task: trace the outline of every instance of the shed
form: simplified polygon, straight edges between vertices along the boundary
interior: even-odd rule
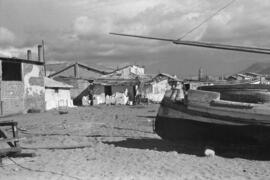
[[[136,93],[137,91],[136,86],[137,88],[139,84],[139,80],[137,79],[125,79],[117,78],[119,79],[113,78],[109,78],[103,79],[99,78],[99,79],[94,80],[93,84],[90,89],[94,98],[99,100],[98,101],[97,104],[107,103],[106,102],[106,98],[107,96],[112,97],[114,97],[118,95],[119,94],[123,94],[127,93],[126,95],[130,101],[134,101],[135,99]]]
[[[103,70],[104,69],[100,70],[96,67],[91,67],[81,63],[78,62],[70,64],[66,63],[60,63],[60,67],[59,64],[56,66],[53,64],[48,65],[47,68],[48,69],[52,72],[48,77],[53,78],[54,80],[62,82],[67,84],[73,86],[71,89],[71,97],[73,101],[74,105],[82,105],[83,103],[82,98],[89,95],[89,87],[93,80],[107,73]]]
[[[30,111],[34,110],[43,111],[45,108],[45,103],[44,98],[45,94],[44,77],[44,63],[39,61],[35,61],[23,59],[15,58],[0,57],[0,87],[1,91],[0,96],[0,112],[1,116],[6,115],[30,112]]]
[[[54,80],[46,77],[44,78],[45,82],[45,94],[46,110],[57,108],[60,106],[71,107],[73,107],[73,102],[71,98],[70,90],[73,86],[60,82]]]
[[[177,78],[168,74],[163,73],[159,73],[150,80],[148,82],[144,82],[144,83],[140,89],[142,98],[145,98],[149,100],[150,101],[158,103],[161,102],[164,96],[166,91],[171,89],[171,88],[176,86],[180,84],[178,83],[182,81]]]

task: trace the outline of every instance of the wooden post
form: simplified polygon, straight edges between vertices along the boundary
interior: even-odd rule
[[[2,137],[6,139],[8,138],[4,131],[3,132],[0,128],[0,137]],[[7,142],[10,147],[15,147],[13,143],[11,142]]]
[[[3,132],[0,128],[0,137],[4,138],[0,140],[1,142],[5,142],[9,144],[11,146],[8,148],[0,148],[0,167],[1,165],[2,157],[8,156],[11,157],[34,157],[35,155],[35,153],[21,153],[22,149],[19,144],[19,140],[20,140],[17,127],[18,123],[13,121],[1,121],[0,124],[0,126],[11,126],[12,128],[12,133],[13,137],[12,138],[8,138],[4,131]],[[13,141],[14,143],[14,144],[12,143]]]
[[[75,78],[78,78],[79,76],[79,69],[77,61],[74,65],[74,74]]]
[[[3,110],[3,103],[4,105],[3,101],[0,101],[0,105],[1,107],[0,108],[1,112],[1,116],[4,115]]]
[[[17,139],[20,137],[18,135],[17,122],[14,122],[12,125],[12,127],[13,137]],[[16,147],[20,147],[19,142],[20,141],[16,140],[14,142],[14,146]]]
[[[44,70],[44,74],[46,78],[46,67],[45,54],[45,47],[44,40],[42,40],[42,44],[43,56]]]

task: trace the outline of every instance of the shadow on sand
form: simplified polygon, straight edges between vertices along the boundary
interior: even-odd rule
[[[127,139],[123,141],[113,142],[102,142],[108,144],[113,144],[114,146],[128,148],[141,149],[145,149],[159,151],[168,152],[175,151],[179,153],[192,154],[199,155],[197,156],[202,156],[202,154],[196,153],[200,151],[197,151],[197,152],[187,147],[183,148],[183,146],[181,145],[176,144],[156,138],[143,138],[139,139],[131,138],[127,138]]]
[[[170,152],[175,151],[180,154],[196,155],[200,157],[204,156],[204,151],[208,146],[196,143],[186,142],[179,144],[174,143],[160,139],[156,138],[142,138],[138,139],[134,138],[127,138],[126,140],[114,142],[104,142],[102,143],[113,145],[117,147],[131,148],[138,149],[145,149],[158,151],[165,152]],[[215,150],[216,155],[226,158],[242,158],[252,160],[261,160],[263,161],[270,160],[270,148],[250,146],[222,146],[213,144],[209,147],[216,147],[214,148],[210,148]]]
[[[139,115],[136,117],[148,118],[153,119],[157,117],[155,116],[143,116]]]

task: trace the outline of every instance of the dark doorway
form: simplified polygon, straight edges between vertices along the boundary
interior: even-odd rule
[[[22,81],[22,76],[21,63],[19,62],[8,62],[2,61],[2,80],[5,81]]]
[[[105,95],[105,96],[109,95],[110,97],[112,94],[112,86],[106,86],[104,87]]]
[[[133,86],[133,97],[135,97],[137,95],[136,86]]]
[[[190,84],[184,84],[184,88],[186,91],[190,89]]]

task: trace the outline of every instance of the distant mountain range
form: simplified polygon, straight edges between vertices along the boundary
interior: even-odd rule
[[[246,70],[241,71],[241,73],[248,72],[252,72],[260,74],[269,74],[270,76],[270,62],[259,62],[252,64],[252,65],[245,69]]]

